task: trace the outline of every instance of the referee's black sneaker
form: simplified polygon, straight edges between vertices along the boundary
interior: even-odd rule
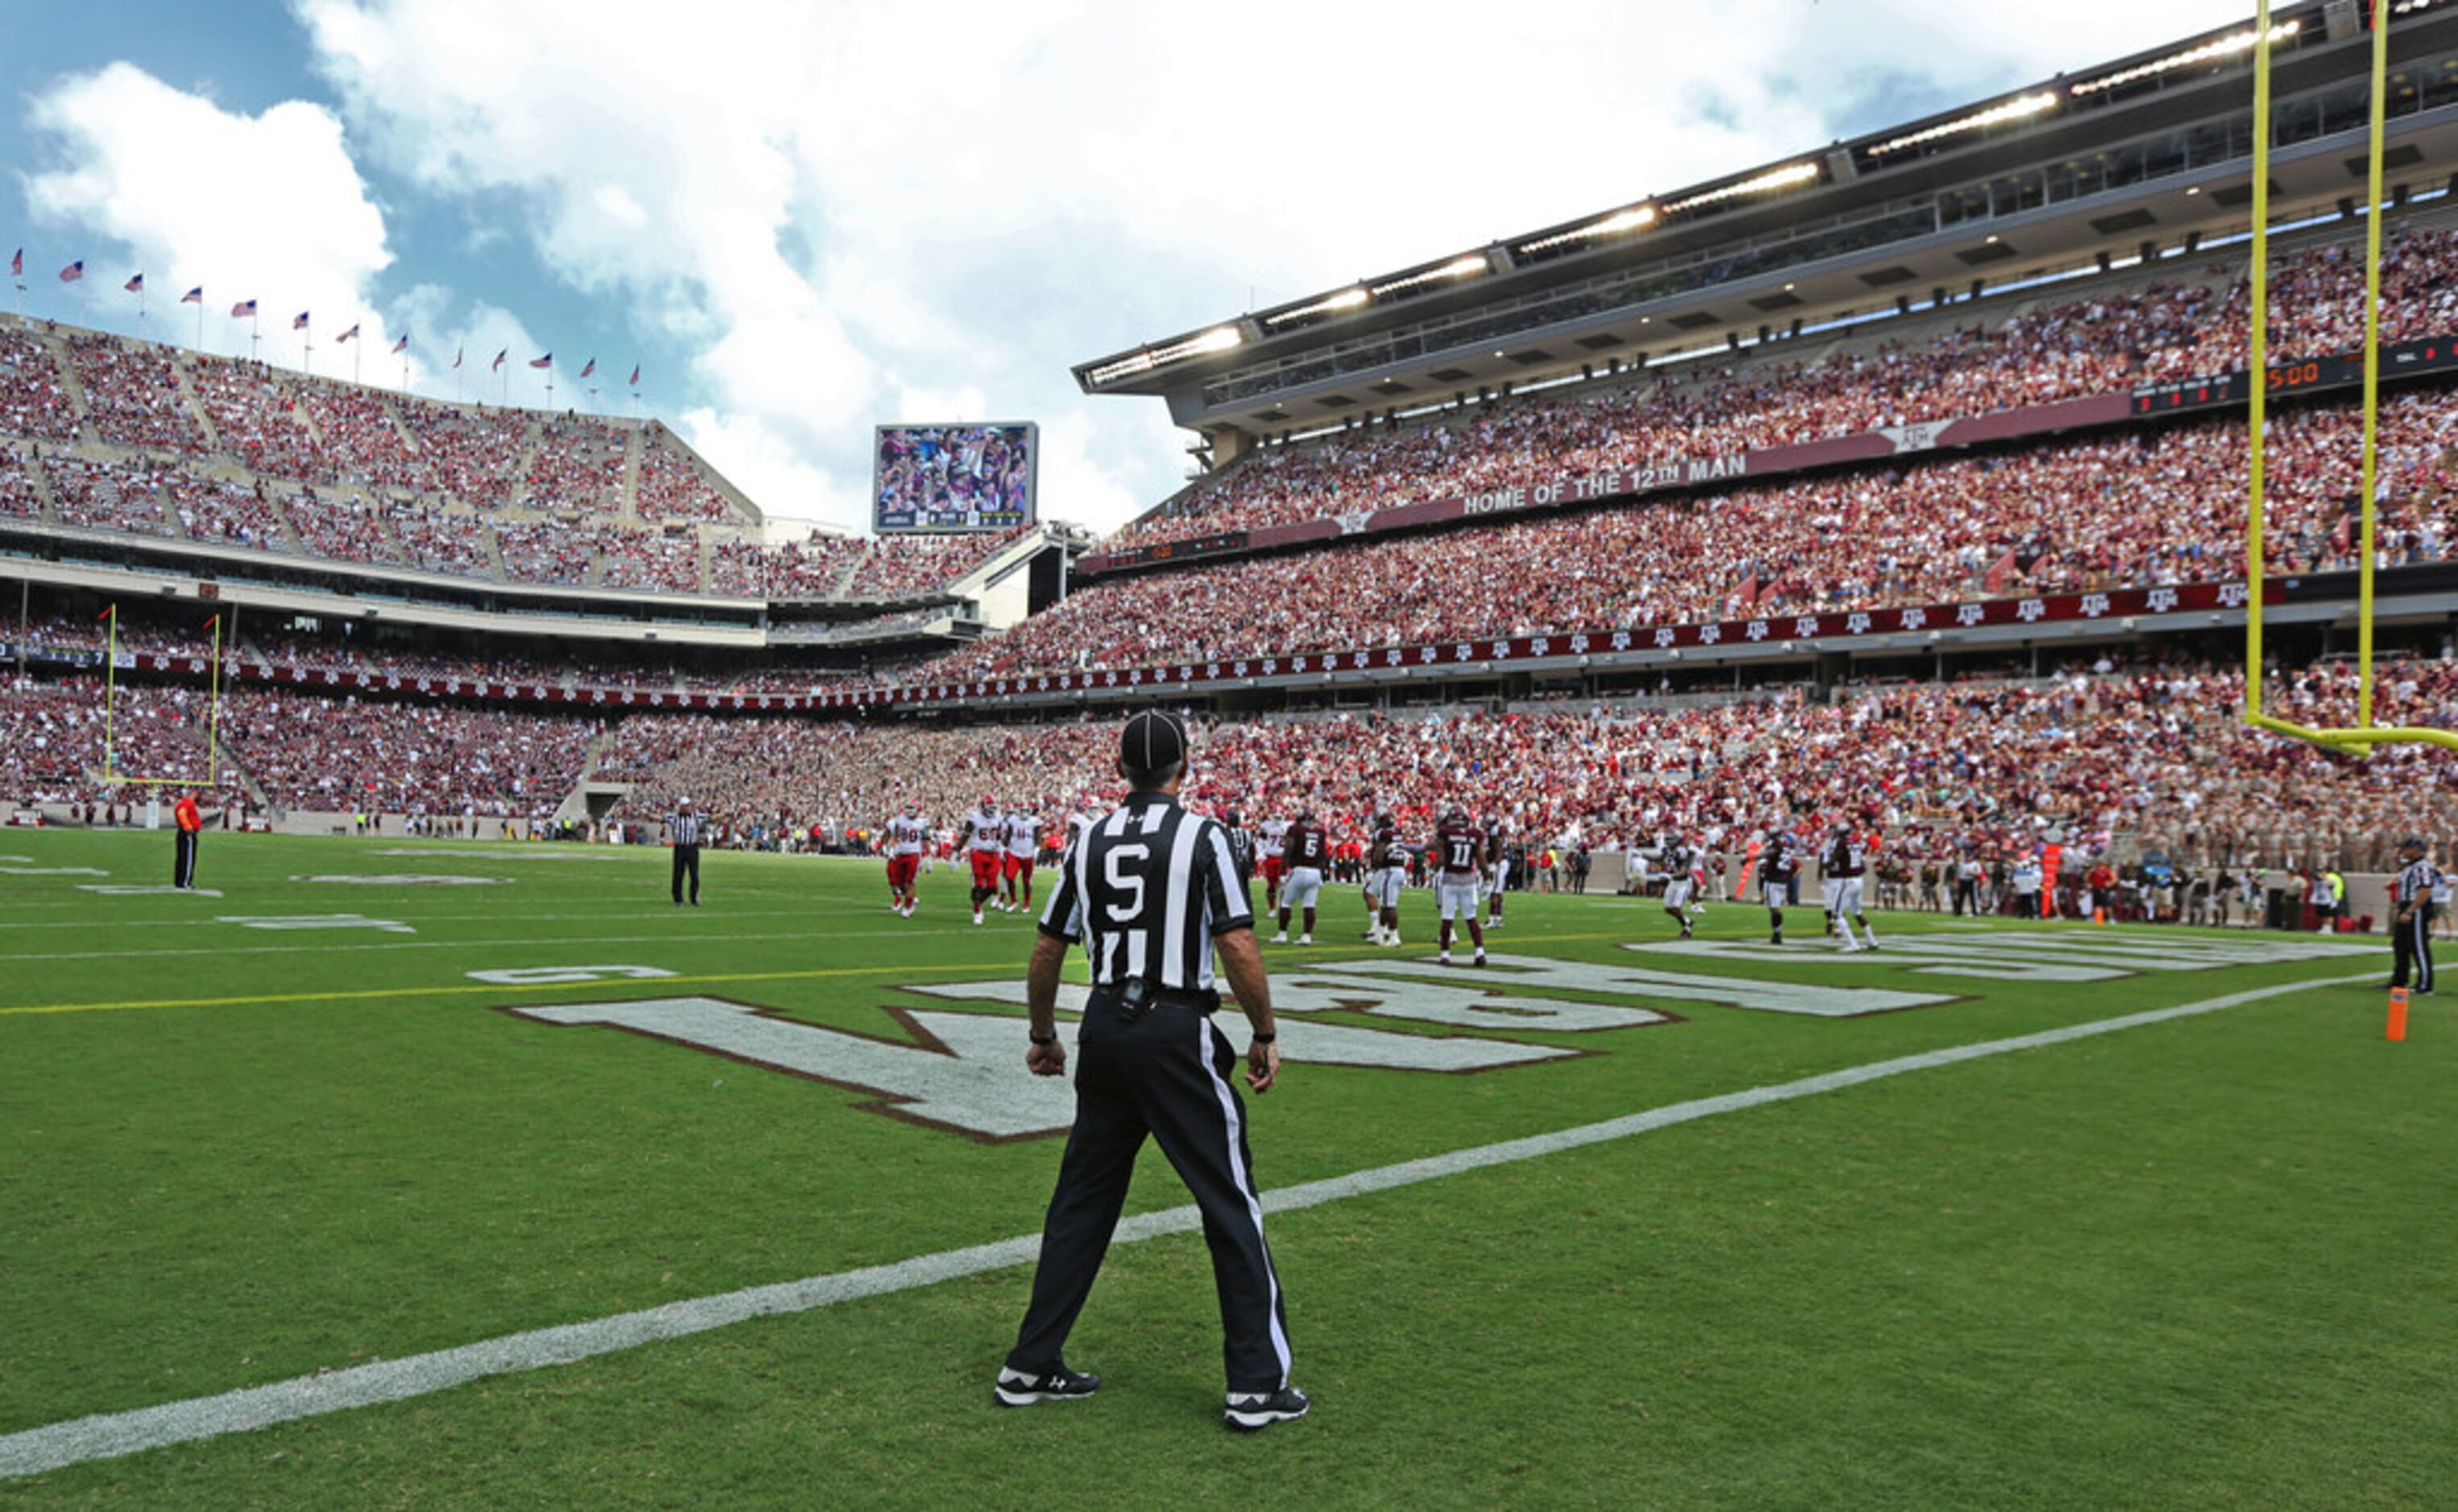
[[[1010,1368],[1002,1368],[994,1387],[994,1398],[1001,1406],[1021,1407],[1043,1401],[1083,1399],[1097,1393],[1101,1378],[1094,1375],[1069,1371],[1063,1364],[1053,1370],[1040,1375],[1031,1375]]]
[[[1259,1431],[1274,1423],[1303,1418],[1310,1408],[1309,1398],[1294,1387],[1284,1386],[1271,1393],[1228,1393],[1223,1421],[1230,1429],[1245,1432]]]

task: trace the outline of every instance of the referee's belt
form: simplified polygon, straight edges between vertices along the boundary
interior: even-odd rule
[[[1211,1015],[1219,1010],[1221,1001],[1218,990],[1194,990],[1167,988],[1145,979],[1135,979],[1121,984],[1095,985],[1091,995],[1114,1000],[1131,1020],[1156,1006],[1182,1008],[1202,1015]]]

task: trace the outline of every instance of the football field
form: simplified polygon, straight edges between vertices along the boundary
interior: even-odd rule
[[[2433,1504],[2456,1483],[2448,1262],[2458,1229],[2458,1024],[2420,998],[2406,1044],[2383,1039],[2384,945],[2292,936],[1879,917],[1884,950],[1840,957],[1803,908],[1770,951],[1760,908],[1715,904],[1694,947],[1635,899],[1513,896],[1488,971],[1434,966],[1430,895],[1406,897],[1402,949],[1367,947],[1356,891],[1331,887],[1317,947],[1266,946],[1283,1018],[1284,1076],[1248,1109],[1309,1418],[1248,1440],[1221,1429],[1219,1329],[1204,1247],[1165,1162],[1147,1151],[1123,1231],[1069,1353],[1107,1383],[1094,1400],[1001,1412],[988,1391],[1021,1312],[1070,1097],[1023,1070],[1025,918],[970,925],[957,872],[932,872],[916,921],[891,916],[874,862],[709,854],[704,907],[672,906],[661,850],[206,835],[197,894],[168,894],[169,836],[8,831],[0,837],[0,1494],[9,1505],[1439,1505],[2360,1507]]]

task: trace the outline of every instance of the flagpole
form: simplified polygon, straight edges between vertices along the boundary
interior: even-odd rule
[[[196,347],[200,353],[203,349],[202,344],[202,330],[204,300],[200,294],[198,304]]]
[[[354,339],[353,345],[353,385],[359,384],[360,381],[361,365],[364,338]]]
[[[251,326],[250,348],[250,360],[252,363],[259,361],[260,339],[260,312],[252,308],[250,312]]]

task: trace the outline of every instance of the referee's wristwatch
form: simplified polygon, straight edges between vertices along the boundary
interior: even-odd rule
[[[1054,1046],[1058,1043],[1059,1037],[1054,1031],[1046,1036],[1029,1031],[1029,1039],[1033,1046],[1045,1047]]]
[[[1272,1032],[1255,1033],[1250,1036],[1250,1043],[1260,1045],[1269,1045],[1277,1042],[1277,1031]]]

